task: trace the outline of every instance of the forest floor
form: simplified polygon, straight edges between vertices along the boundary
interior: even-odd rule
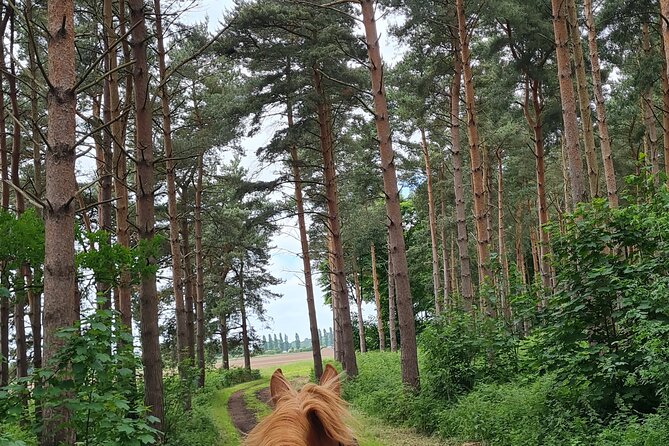
[[[270,413],[271,409],[269,405],[269,378],[277,366],[281,366],[285,375],[297,389],[306,383],[311,372],[311,362],[305,360],[298,362],[276,363],[261,369],[263,379],[238,385],[230,388],[218,390],[211,408],[211,416],[221,433],[221,440],[217,446],[239,446],[245,434],[253,428],[258,420]],[[420,435],[409,429],[387,425],[379,420],[363,414],[353,407],[351,409],[355,423],[353,427],[360,446],[456,446],[451,443],[446,443],[435,438]]]

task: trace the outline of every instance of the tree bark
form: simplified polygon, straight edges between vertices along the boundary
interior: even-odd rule
[[[75,196],[77,192],[75,173],[75,119],[76,113],[74,23],[74,0],[48,1],[48,56],[49,89],[47,95],[48,117],[46,168],[45,249],[44,280],[44,362],[48,364],[65,341],[57,336],[58,330],[73,325],[77,317],[76,280],[74,238],[75,218]],[[62,426],[70,417],[70,412],[64,405],[44,408],[44,425],[41,442],[42,446],[71,445],[76,440],[74,431]]]
[[[296,146],[292,145],[290,150],[291,152],[292,170],[295,190],[294,191],[297,210],[298,224],[303,264],[308,313],[309,317],[312,351],[315,377],[319,381],[323,371],[321,349],[314,297],[313,282],[310,260],[309,245],[305,219],[304,201],[302,190],[302,183],[299,165],[299,160]]]
[[[468,117],[467,124],[470,153],[474,215],[477,240],[477,252],[479,279],[480,285],[486,280],[492,280],[491,272],[489,266],[489,259],[490,241],[487,226],[487,213],[484,170],[484,166],[479,145],[479,139],[474,87],[470,53],[468,31],[466,27],[466,20],[463,0],[456,0],[456,7],[458,23],[460,54],[464,78],[466,108]],[[488,311],[482,307],[480,311]]]
[[[585,185],[582,161],[579,146],[579,136],[576,109],[576,103],[574,93],[568,44],[568,34],[566,14],[566,5],[564,0],[551,0],[553,17],[553,24],[556,46],[557,64],[562,110],[566,151],[569,164],[571,195],[574,205],[583,202],[587,202],[589,198]]]
[[[152,112],[149,94],[149,72],[147,58],[147,41],[148,37],[145,20],[145,3],[141,0],[129,0],[132,37],[131,45],[134,61],[133,74],[136,124],[136,195],[137,209],[136,224],[140,243],[144,246],[145,250],[140,259],[144,267],[139,288],[140,326],[144,380],[144,403],[149,409],[149,413],[158,420],[151,425],[161,431],[164,414],[163,387],[159,339],[158,314],[158,298],[156,286],[156,255],[152,253],[155,230],[155,214],[154,191],[155,187],[153,143],[152,138]]]
[[[7,141],[6,122],[5,114],[4,81],[6,69],[4,46],[4,41],[0,48],[0,90],[3,94],[0,94],[0,124],[0,166],[2,185],[1,183],[2,190],[1,205],[3,210],[7,210],[9,207],[10,194],[9,173],[9,165]],[[2,14],[3,10],[0,10],[0,27],[4,38],[7,22]],[[9,11],[5,11],[5,14],[9,14]]]
[[[591,197],[598,197],[599,166],[597,160],[591,114],[587,79],[586,75],[581,37],[576,8],[575,0],[568,0],[567,4],[569,32],[572,43],[578,100],[584,143],[586,164],[590,194]]]
[[[588,33],[589,55],[594,96],[596,109],[597,125],[600,141],[600,148],[603,161],[603,165],[607,191],[607,196],[609,203],[612,208],[618,207],[617,185],[614,166],[612,157],[611,144],[606,114],[601,75],[600,62],[598,52],[597,36],[592,5],[592,0],[584,0],[584,11]],[[666,161],[669,148],[669,121],[665,127],[665,159]],[[664,108],[664,115],[669,120],[669,103]],[[669,100],[669,88],[667,88],[663,97]],[[664,0],[661,1],[667,4],[669,13],[669,3]],[[666,164],[667,172],[669,172],[669,164]]]
[[[202,206],[203,184],[203,172],[204,174],[203,160],[204,154],[200,154],[198,158],[194,216],[195,222],[195,237],[196,241],[195,252],[196,276],[196,330],[197,360],[199,372],[198,377],[199,387],[204,387],[205,381],[205,361],[204,340],[205,336],[204,305],[204,274],[202,236]]]
[[[381,301],[379,287],[379,280],[377,272],[377,264],[375,247],[374,243],[370,243],[370,247],[372,270],[373,287],[377,317],[377,329],[379,337],[379,345],[380,351],[385,351],[385,334],[381,306]]]
[[[642,92],[642,105],[645,130],[644,135],[644,144],[646,148],[646,163],[651,166],[651,171],[657,182],[657,175],[659,171],[658,142],[657,130],[654,113],[654,107],[652,87],[649,85]],[[645,21],[642,25],[642,48],[646,57],[649,58],[652,56],[652,49],[650,39],[649,24]]]
[[[457,236],[457,240],[460,268],[461,293],[463,301],[464,310],[470,313],[472,309],[474,296],[468,247],[468,234],[466,224],[466,210],[465,205],[462,154],[460,140],[460,97],[462,66],[456,39],[454,39],[455,48],[454,63],[454,73],[450,88],[451,103],[450,112],[451,152],[453,167]]]
[[[181,246],[182,268],[184,291],[184,310],[186,317],[186,333],[187,355],[190,361],[196,366],[196,341],[194,313],[196,303],[194,297],[197,295],[195,274],[193,274],[192,257],[192,253],[190,245],[190,230],[187,215],[183,215],[180,220],[180,234]],[[185,197],[187,190],[187,186],[182,189],[182,203],[186,208]]]
[[[502,313],[507,321],[510,320],[509,291],[510,291],[509,274],[509,266],[506,248],[505,226],[504,219],[503,167],[503,163],[501,151],[497,151],[498,165],[497,203],[498,211],[498,242],[499,260],[502,273],[503,283],[500,291],[502,292],[501,306]]]
[[[184,284],[182,270],[182,263],[179,236],[179,223],[177,205],[175,170],[175,165],[173,151],[169,95],[167,87],[165,53],[160,0],[154,0],[158,63],[159,67],[160,85],[159,93],[161,101],[163,138],[166,161],[166,173],[169,229],[173,291],[176,310],[177,344],[177,359],[180,375],[183,383],[188,377],[188,370],[187,363],[189,344],[187,326],[187,314],[184,299]],[[190,408],[190,402],[185,400],[185,406]]]
[[[524,114],[529,127],[532,129],[533,134],[537,189],[537,211],[539,223],[539,241],[540,263],[538,272],[541,278],[543,287],[548,290],[553,288],[549,266],[546,255],[548,254],[550,247],[549,233],[543,229],[544,225],[548,223],[548,207],[546,199],[545,182],[545,168],[543,128],[543,98],[541,93],[542,85],[538,79],[530,79],[529,74],[526,80],[525,91]],[[530,110],[530,101],[532,105]]]
[[[242,260],[239,270],[238,275],[240,290],[239,306],[241,318],[242,339],[242,343],[244,362],[244,367],[249,370],[251,369],[250,355],[249,340],[247,324],[247,320],[245,296],[244,267],[244,261]]]
[[[429,150],[425,130],[421,127],[421,146],[424,160],[427,185],[428,203],[428,215],[431,240],[432,262],[432,275],[435,310],[436,315],[439,316],[442,310],[441,306],[440,279],[440,272],[439,257],[437,245],[436,214],[434,207],[434,200],[432,186],[432,177]]]
[[[108,80],[109,84],[111,117],[113,164],[114,192],[116,196],[116,243],[126,248],[130,248],[129,217],[129,207],[127,162],[125,150],[125,142],[127,119],[120,119],[121,109],[117,68],[117,58],[115,50],[108,53],[110,72]],[[120,273],[119,282],[116,290],[118,307],[122,326],[132,336],[131,280],[128,269],[123,268]],[[119,1],[119,25],[121,33],[125,33],[125,5],[123,0]],[[126,80],[126,89],[125,93],[126,101],[132,101],[133,87],[132,76]],[[108,39],[116,39],[116,34],[113,32]],[[114,31],[107,26],[106,30],[108,34]]]
[[[391,352],[397,352],[397,341],[396,318],[396,300],[395,285],[394,270],[392,260],[392,256],[389,248],[388,253],[388,289],[389,311],[389,322],[390,344]]]
[[[390,236],[390,249],[393,260],[395,281],[397,296],[397,307],[400,331],[402,374],[403,383],[414,389],[419,388],[419,377],[415,323],[409,279],[400,205],[400,199],[392,143],[391,131],[383,75],[384,71],[380,48],[375,16],[375,0],[361,0],[362,14],[370,63],[372,93],[374,101],[376,127],[379,144]]]
[[[366,345],[365,331],[364,324],[362,309],[362,293],[359,280],[359,273],[356,265],[356,269],[353,274],[354,278],[355,296],[357,307],[357,315],[359,338],[360,352],[365,354],[367,350]]]
[[[345,272],[343,245],[341,234],[341,229],[334,157],[334,146],[332,132],[332,121],[330,113],[330,107],[327,101],[320,72],[318,66],[313,66],[313,73],[314,87],[318,96],[317,108],[321,149],[323,157],[329,228],[332,241],[333,255],[334,276],[339,312],[338,322],[341,327],[341,348],[343,355],[343,366],[349,377],[357,377],[358,371],[354,347],[349,300]]]

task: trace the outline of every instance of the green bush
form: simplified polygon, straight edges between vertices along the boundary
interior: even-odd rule
[[[654,411],[666,393],[669,376],[669,254],[669,192],[663,187],[647,199],[612,210],[604,200],[595,200],[590,204],[580,206],[573,216],[568,217],[561,233],[557,227],[553,228],[553,250],[558,277],[558,288],[545,313],[544,328],[539,331],[536,358],[546,370],[557,372],[560,378],[572,384],[587,383],[590,389],[593,404],[604,416],[613,414],[624,405],[645,413]]]
[[[0,446],[37,446],[37,440],[35,436],[24,429],[16,425],[6,424],[0,424]]]
[[[220,373],[220,386],[223,388],[231,387],[235,385],[260,379],[261,377],[260,371],[256,369],[236,368],[232,368],[228,370],[222,370]]]
[[[194,398],[192,409],[186,413],[181,410],[171,411],[166,414],[165,427],[165,446],[212,446],[220,443],[220,435],[208,412],[208,407],[199,405]]]
[[[420,345],[424,353],[424,366],[423,383],[424,389],[432,394],[431,396],[446,401],[450,400],[473,389],[476,383],[506,381],[518,373],[517,340],[491,319],[481,320],[474,319],[471,315],[458,312],[452,312],[430,323],[420,336]]]

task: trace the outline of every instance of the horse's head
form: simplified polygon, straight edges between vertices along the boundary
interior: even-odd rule
[[[270,393],[275,406],[273,412],[262,421],[249,434],[245,442],[245,446],[353,446],[357,444],[350,429],[345,423],[349,416],[346,404],[341,398],[339,377],[335,369],[328,363],[319,384],[307,384],[298,392],[288,383],[280,369],[276,370],[270,379]]]

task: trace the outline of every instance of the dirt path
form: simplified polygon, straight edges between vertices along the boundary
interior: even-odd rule
[[[235,427],[239,432],[245,435],[253,429],[257,423],[256,416],[254,413],[247,408],[244,398],[244,392],[240,390],[231,395],[228,401],[228,411]]]

